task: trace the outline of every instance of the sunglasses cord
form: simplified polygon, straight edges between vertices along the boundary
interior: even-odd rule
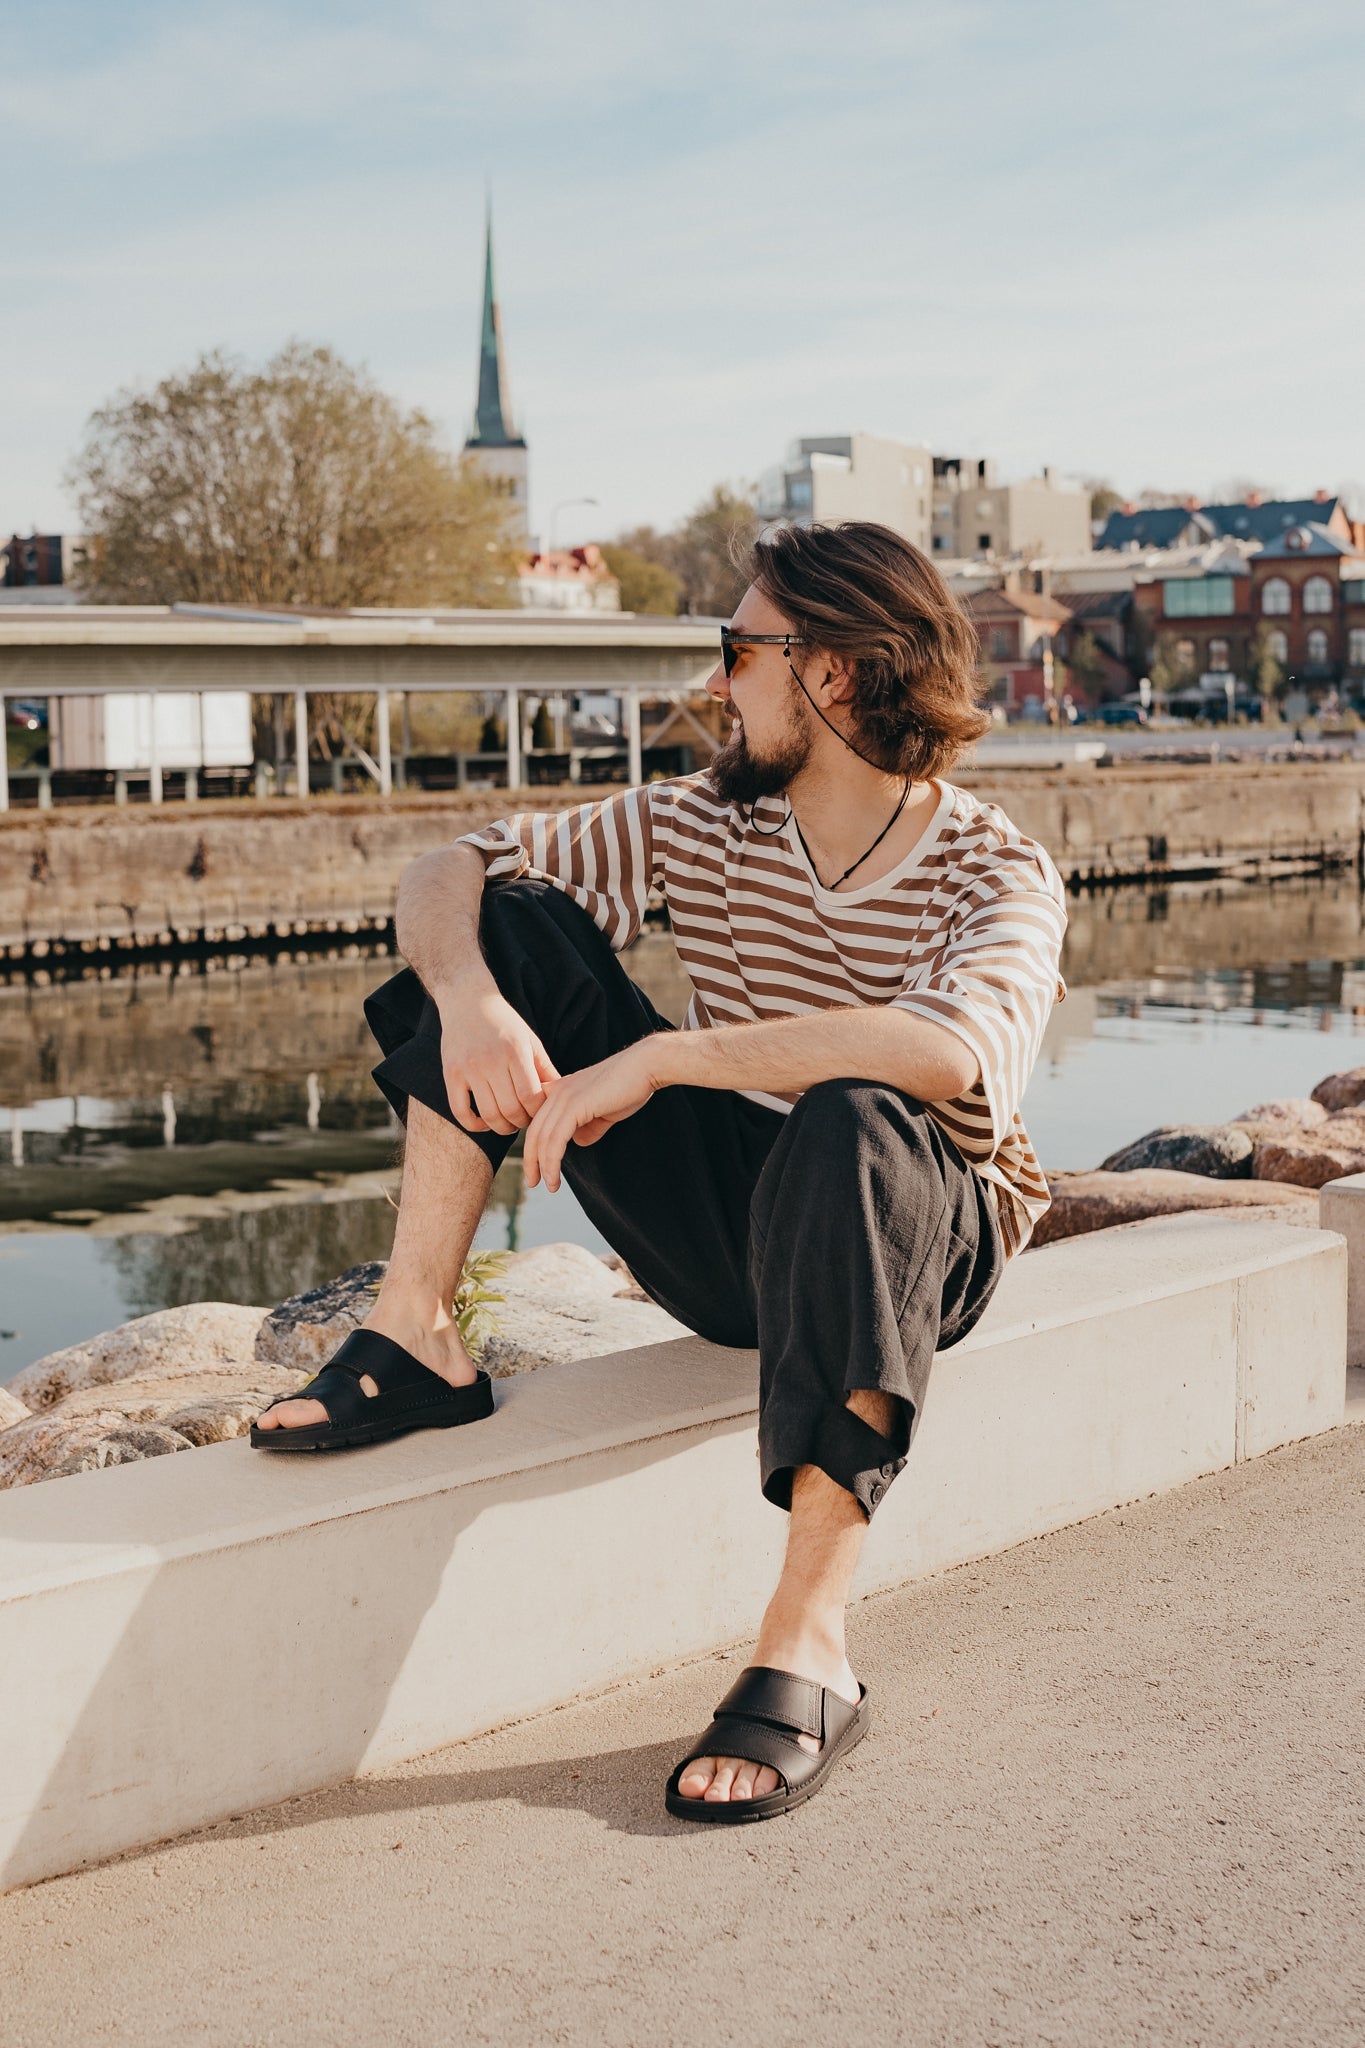
[[[867,860],[887,836],[903,811],[912,787],[912,778],[906,778],[899,802],[887,823],[866,851],[829,887],[836,890]],[[784,648],[790,672],[815,712],[836,736],[866,765],[876,767],[880,765],[861,752],[827,717],[816,703],[790,659],[790,645]],[[784,829],[789,821],[793,823],[810,866],[815,872],[815,865],[789,798],[787,815],[773,829],[765,831],[754,824],[754,805],[749,805],[747,823],[757,836],[771,838]]]

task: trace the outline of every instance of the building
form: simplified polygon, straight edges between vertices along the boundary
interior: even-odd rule
[[[1252,564],[1253,609],[1266,646],[1289,676],[1310,689],[1346,684],[1358,693],[1365,682],[1365,548],[1324,523],[1310,522],[1294,527],[1260,550]]]
[[[1133,598],[1138,644],[1144,647],[1149,662],[1164,658],[1195,685],[1201,678],[1250,677],[1256,628],[1252,575],[1253,551],[1246,546],[1206,547],[1182,573],[1156,575],[1135,584]]]
[[[599,546],[591,543],[577,548],[536,552],[523,559],[517,579],[522,606],[563,611],[620,611],[620,584],[607,566]]]
[[[804,525],[859,519],[884,524],[926,553],[930,548],[933,460],[929,449],[865,434],[843,436],[807,437],[791,442],[784,462],[765,473],[759,485],[757,508],[762,519]]]
[[[79,535],[40,535],[35,532],[27,536],[16,534],[0,546],[0,602],[75,602],[87,574],[92,554],[89,538]]]
[[[979,557],[992,559],[1068,555],[1090,551],[1089,493],[1077,485],[1063,483],[1052,468],[1045,468],[1041,476],[1007,484],[998,483],[992,461],[973,458],[935,457],[932,542],[934,553],[960,559]]]
[[[476,405],[473,428],[464,445],[464,456],[494,482],[508,501],[508,536],[519,545],[529,545],[528,453],[526,441],[514,424],[508,399],[499,308],[495,290],[490,209],[486,222],[483,304]]]
[[[977,632],[980,648],[980,666],[986,700],[1012,714],[1027,713],[1030,700],[1034,700],[1033,716],[1042,713],[1047,690],[1043,654],[1057,645],[1058,637],[1070,619],[1069,606],[1034,589],[996,589],[980,590],[966,600],[965,607]]]
[[[1291,500],[1267,499],[1253,491],[1242,502],[1204,505],[1190,497],[1177,506],[1142,508],[1129,502],[1110,514],[1096,546],[1101,550],[1174,548],[1227,539],[1243,540],[1264,546],[1279,539],[1292,528],[1320,523],[1349,543],[1354,537],[1353,526],[1342,500],[1320,488],[1311,499]]]

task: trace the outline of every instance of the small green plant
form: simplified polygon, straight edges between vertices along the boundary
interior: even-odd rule
[[[503,1302],[506,1296],[494,1288],[504,1274],[508,1253],[496,1251],[471,1252],[465,1262],[453,1302],[453,1313],[461,1338],[472,1357],[477,1358],[488,1336],[499,1328],[499,1320],[491,1311],[491,1304]]]

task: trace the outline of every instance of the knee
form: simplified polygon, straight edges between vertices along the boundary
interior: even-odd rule
[[[899,1129],[921,1124],[924,1106],[916,1099],[881,1082],[849,1077],[824,1080],[805,1090],[790,1113],[793,1130],[817,1141],[837,1142],[843,1138],[884,1128],[890,1122]]]

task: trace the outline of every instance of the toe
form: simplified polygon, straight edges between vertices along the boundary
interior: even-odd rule
[[[705,1796],[713,1779],[715,1767],[715,1759],[698,1759],[689,1764],[679,1783],[679,1790],[683,1797],[700,1798]]]
[[[258,1418],[258,1427],[268,1429],[302,1427],[327,1421],[326,1411],[319,1402],[311,1400],[286,1400],[275,1404]]]
[[[755,1796],[756,1781],[760,1775],[763,1767],[751,1762],[743,1762],[736,1772],[730,1796],[735,1800],[748,1800]]]
[[[739,1767],[739,1760],[722,1757],[716,1761],[715,1773],[710,1786],[704,1797],[711,1801],[729,1800],[736,1771]]]

